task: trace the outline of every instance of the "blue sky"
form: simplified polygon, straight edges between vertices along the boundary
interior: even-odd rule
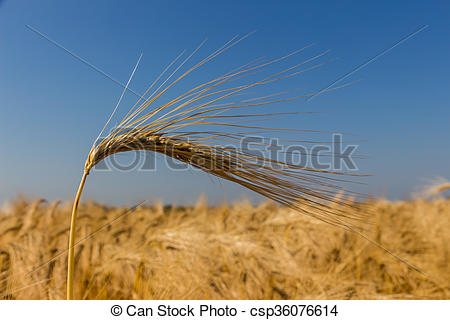
[[[24,27],[29,25],[44,33],[122,82],[126,82],[140,53],[145,54],[130,87],[140,93],[181,50],[192,50],[207,36],[208,42],[201,50],[200,55],[209,53],[237,34],[256,33],[206,67],[203,76],[212,75],[261,56],[277,57],[309,44],[316,43],[303,56],[307,58],[330,48],[328,57],[336,60],[291,82],[292,88],[301,87],[311,92],[322,88],[422,25],[430,26],[347,79],[360,81],[350,86],[318,97],[309,102],[287,106],[288,110],[315,111],[333,110],[335,112],[309,116],[297,122],[291,119],[280,120],[281,126],[354,133],[364,141],[357,152],[369,157],[357,162],[362,172],[374,175],[363,180],[367,184],[361,191],[394,199],[402,199],[427,180],[438,176],[450,178],[449,120],[450,28],[450,6],[448,2],[390,1],[365,2],[361,1],[125,1],[7,1],[0,2],[0,187],[0,202],[15,197],[19,193],[51,199],[67,199],[72,197],[78,184],[86,153],[121,93],[122,88]],[[89,177],[84,197],[115,204],[126,204],[141,199],[159,199],[169,202],[183,203],[195,200],[202,192],[213,202],[254,196],[241,188],[197,172],[173,172],[163,167],[156,172],[96,172]],[[121,106],[122,113],[136,100],[128,93]]]

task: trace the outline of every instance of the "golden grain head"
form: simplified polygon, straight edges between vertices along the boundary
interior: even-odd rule
[[[146,98],[142,98],[134,105],[111,133],[94,144],[86,161],[85,169],[87,173],[99,162],[116,153],[139,150],[157,152],[185,163],[215,176],[241,185],[281,204],[295,208],[301,212],[339,226],[355,226],[369,218],[368,212],[356,207],[353,211],[339,212],[332,203],[346,203],[346,197],[362,198],[362,195],[348,191],[341,184],[352,182],[339,177],[345,173],[297,165],[263,155],[254,155],[239,144],[244,138],[254,132],[265,135],[259,143],[261,147],[268,146],[273,132],[308,132],[308,130],[266,127],[258,126],[255,122],[292,113],[275,112],[267,113],[258,112],[247,114],[242,111],[269,105],[275,107],[282,103],[309,97],[313,94],[284,98],[277,98],[281,93],[237,101],[229,101],[230,97],[238,96],[247,90],[291,78],[304,72],[319,67],[322,63],[304,66],[308,63],[313,63],[325,54],[323,53],[278,71],[273,71],[257,80],[235,86],[229,85],[234,82],[251,76],[298,54],[307,47],[291,53],[283,57],[267,61],[254,61],[212,80],[198,85],[166,103],[158,106],[158,99],[170,88],[198,68],[243,39],[234,39],[189,69],[165,87],[161,86]],[[167,83],[175,73],[171,73],[163,83]],[[334,197],[339,191],[342,195],[341,199]],[[192,55],[180,64],[185,65]],[[149,93],[154,84],[144,94]],[[208,130],[200,130],[204,126]]]
[[[297,132],[313,132],[309,130],[278,128],[258,126],[255,122],[289,114],[285,112],[255,113],[242,113],[246,110],[305,98],[311,95],[277,98],[282,93],[268,94],[256,98],[233,101],[229,100],[242,94],[249,89],[269,85],[319,67],[323,63],[302,67],[309,63],[313,63],[325,53],[313,57],[252,81],[247,80],[254,74],[258,74],[300,52],[304,49],[298,50],[280,58],[267,61],[253,61],[219,77],[195,86],[168,102],[159,104],[159,100],[168,90],[194,71],[243,39],[233,39],[170,82],[171,77],[194,55],[201,45],[179,65],[151,94],[147,95],[161,76],[178,60],[179,56],[147,90],[113,130],[105,137],[100,137],[116,111],[124,93],[93,145],[86,160],[84,171],[74,203],[70,227],[67,281],[67,298],[71,300],[74,296],[73,280],[75,257],[74,251],[77,210],[86,179],[92,167],[113,154],[130,151],[151,151],[164,154],[220,178],[233,182],[286,206],[328,223],[342,227],[354,232],[358,232],[359,224],[367,221],[369,214],[358,206],[350,210],[341,210],[334,205],[337,201],[336,192],[347,192],[337,184],[344,181],[333,176],[343,173],[296,165],[280,160],[272,159],[263,155],[255,156],[245,148],[241,147],[240,142],[251,133],[261,134],[274,131]],[[266,137],[259,143],[267,146],[271,140]],[[343,201],[348,206],[353,206],[347,201]],[[358,196],[355,192],[351,196]]]

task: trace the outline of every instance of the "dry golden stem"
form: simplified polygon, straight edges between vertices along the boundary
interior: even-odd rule
[[[69,239],[68,256],[67,279],[67,300],[73,300],[73,290],[74,268],[74,255],[75,235],[76,223],[78,207],[81,196],[84,186],[87,177],[90,171],[85,170],[82,177],[76,196],[74,202],[71,219],[70,232]]]

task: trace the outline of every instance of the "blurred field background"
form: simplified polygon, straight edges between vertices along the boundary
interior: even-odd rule
[[[266,202],[256,205],[243,201],[230,205],[209,206],[204,198],[200,198],[194,207],[165,206],[160,203],[147,203],[102,229],[78,245],[76,252],[75,297],[83,299],[450,299],[450,268],[449,264],[450,222],[450,200],[442,197],[430,200],[420,199],[392,202],[381,199],[367,204],[376,219],[369,226],[371,237],[423,271],[426,275],[418,273],[358,236],[302,215],[295,211]],[[44,200],[31,201],[20,197],[1,208],[0,219],[0,293],[3,299],[65,299],[67,254],[56,255],[66,251],[71,202],[48,202]],[[93,202],[81,202],[77,239],[82,239],[126,212],[129,208],[109,207]]]

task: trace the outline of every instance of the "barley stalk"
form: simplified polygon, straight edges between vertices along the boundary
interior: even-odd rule
[[[131,151],[150,151],[160,153],[220,178],[236,183],[279,203],[293,208],[303,213],[331,224],[348,228],[367,218],[364,213],[354,210],[345,210],[332,204],[339,202],[348,208],[351,204],[336,197],[336,192],[344,190],[337,184],[343,180],[329,176],[343,174],[332,171],[322,170],[291,164],[262,155],[256,156],[245,150],[238,148],[230,148],[230,144],[236,146],[241,139],[253,132],[299,131],[308,132],[307,130],[277,128],[257,126],[256,121],[281,116],[289,113],[261,113],[243,114],[241,110],[301,99],[312,95],[306,95],[276,99],[280,93],[244,100],[229,102],[227,98],[234,97],[249,89],[287,79],[318,67],[321,63],[301,69],[304,64],[312,62],[324,55],[321,54],[258,80],[234,86],[228,86],[231,82],[241,81],[303,50],[299,50],[280,58],[263,62],[254,61],[206,83],[197,86],[165,104],[148,110],[165,92],[193,71],[245,38],[232,40],[189,69],[165,87],[174,74],[190,59],[200,46],[172,72],[158,88],[141,103],[142,98],[132,107],[120,123],[103,139],[97,139],[90,151],[85,163],[83,175],[73,205],[70,230],[67,281],[67,299],[73,299],[73,286],[75,231],[79,201],[89,172],[96,164],[114,154]],[[190,130],[195,126],[220,127],[224,130]],[[268,140],[262,140],[261,145],[268,145]],[[238,111],[237,115],[225,113],[233,111]],[[145,94],[155,85],[156,81],[148,89]],[[232,132],[233,129],[245,132]],[[112,118],[111,116],[101,133]]]
[[[74,202],[71,218],[70,230],[69,239],[68,264],[67,275],[68,273],[67,280],[67,299],[72,301],[73,297],[73,285],[74,263],[74,257],[75,235],[76,223],[78,207],[81,195],[88,173],[86,170],[83,174]]]

